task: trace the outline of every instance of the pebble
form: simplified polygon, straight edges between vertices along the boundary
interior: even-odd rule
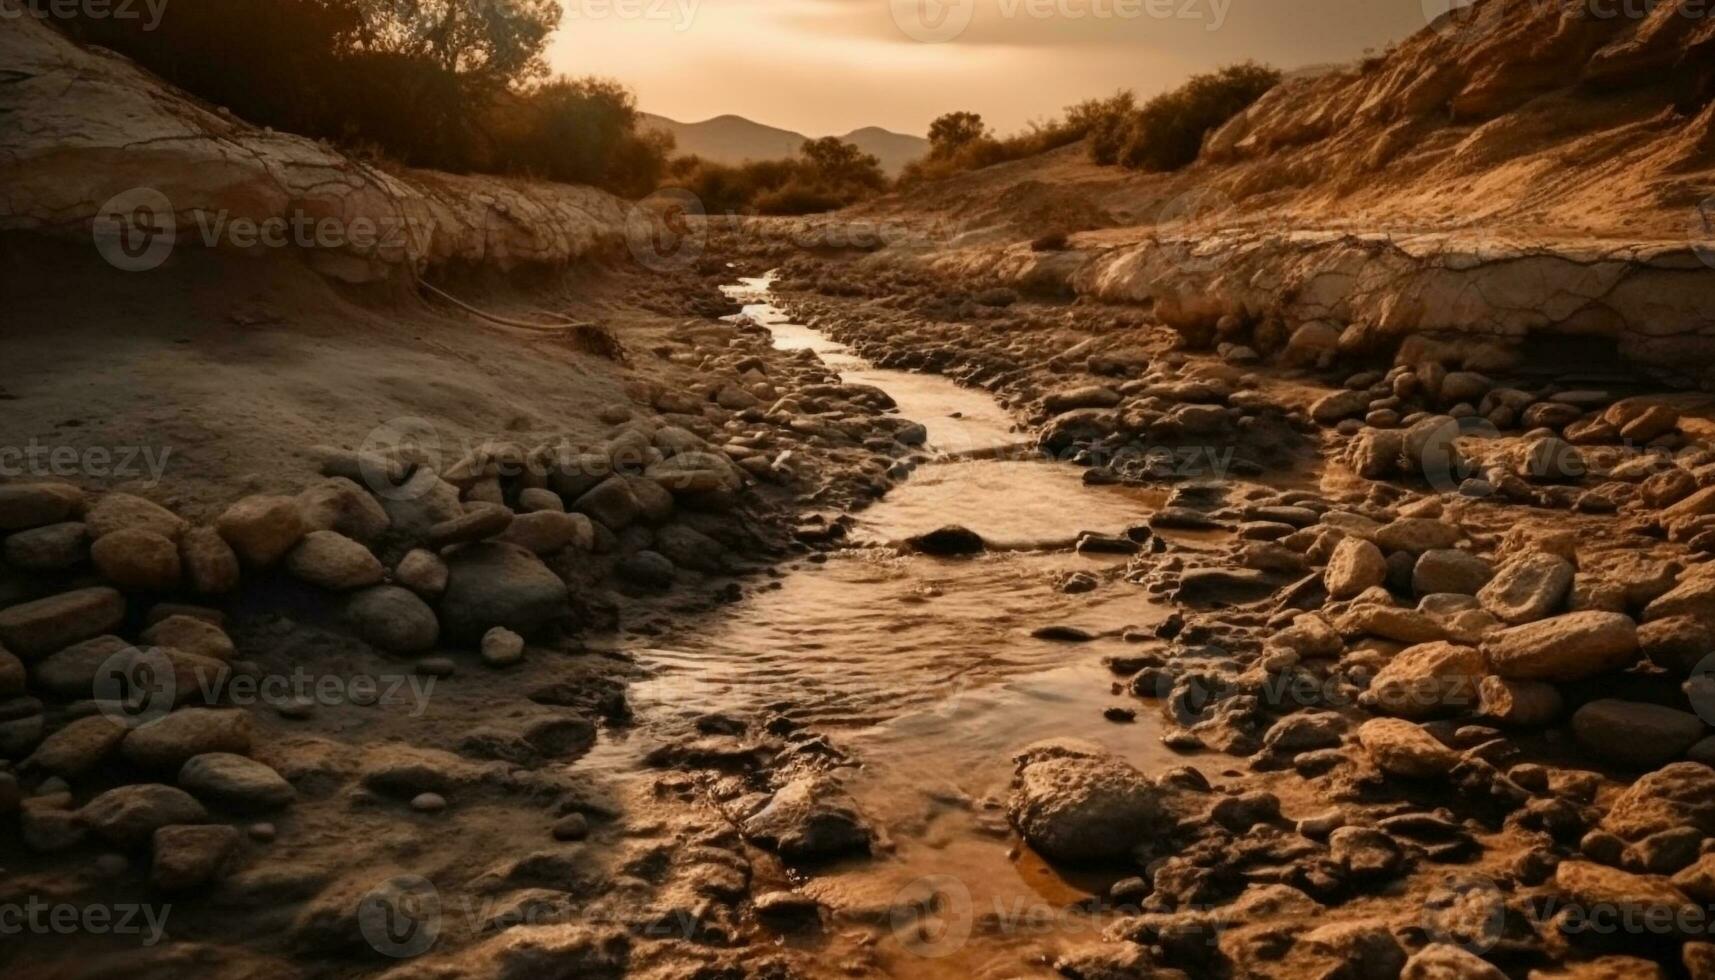
[[[273,842],[277,836],[277,827],[271,823],[263,822],[250,825],[247,832],[253,840],[263,843]]]
[[[553,825],[552,832],[554,839],[562,841],[581,841],[588,836],[589,828],[588,821],[583,813],[571,813],[560,819]]]
[[[455,674],[456,666],[453,660],[447,657],[429,657],[417,661],[414,666],[415,672],[421,675],[436,677],[447,677]]]
[[[413,810],[424,813],[438,813],[446,809],[447,805],[446,799],[438,793],[426,792],[417,795],[411,800],[410,805]]]

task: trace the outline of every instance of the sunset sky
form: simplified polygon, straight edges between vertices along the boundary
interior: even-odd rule
[[[1053,113],[1072,102],[1125,87],[1149,96],[1192,73],[1250,57],[1284,68],[1349,60],[1422,28],[1450,0],[562,0],[567,14],[549,54],[555,71],[613,76],[635,88],[643,109],[689,122],[729,112],[812,135],[840,133],[869,124],[921,135],[935,115],[954,109],[977,110],[1002,133]]]

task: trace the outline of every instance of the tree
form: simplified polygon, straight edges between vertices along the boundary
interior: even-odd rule
[[[951,157],[968,144],[988,138],[989,132],[980,114],[965,111],[944,114],[932,123],[928,134],[931,145],[930,157],[938,159]]]
[[[834,136],[806,141],[801,147],[800,154],[812,172],[812,177],[828,185],[878,189],[886,183],[878,157],[863,152],[855,144],[843,141]]]
[[[447,72],[499,87],[547,74],[543,51],[563,12],[558,0],[370,0],[360,5],[360,23],[351,41],[354,49],[429,60]]]

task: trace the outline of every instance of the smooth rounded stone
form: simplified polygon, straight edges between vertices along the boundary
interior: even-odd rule
[[[1404,778],[1425,779],[1445,775],[1459,763],[1459,755],[1418,725],[1406,720],[1393,718],[1371,719],[1359,727],[1357,735],[1359,742],[1383,772]]]
[[[552,828],[551,833],[554,839],[562,841],[580,841],[586,839],[589,833],[589,823],[587,817],[581,813],[575,812],[566,815],[555,822]]]
[[[84,496],[80,489],[70,484],[54,482],[0,484],[0,531],[14,531],[31,529],[62,522],[77,516],[84,507]]]
[[[774,851],[787,861],[814,861],[868,851],[874,834],[840,784],[828,777],[817,775],[795,779],[776,791],[768,803],[743,821],[739,828],[745,838]]]
[[[94,587],[64,593],[0,610],[0,640],[8,649],[27,660],[56,651],[77,642],[114,631],[125,621],[126,601],[119,591],[107,587]]]
[[[1511,680],[1492,675],[1482,678],[1479,684],[1480,713],[1494,721],[1513,727],[1533,728],[1546,726],[1559,720],[1565,709],[1564,699],[1556,685],[1543,681]]]
[[[1312,403],[1309,410],[1311,418],[1317,423],[1328,426],[1349,418],[1360,416],[1368,411],[1371,398],[1368,391],[1341,390],[1329,394]]]
[[[1697,715],[1659,705],[1613,699],[1601,699],[1584,704],[1572,715],[1572,729],[1580,744],[1593,755],[1613,764],[1635,769],[1653,769],[1679,758],[1706,733],[1706,725]]]
[[[412,810],[422,813],[438,813],[444,811],[447,807],[447,800],[439,794],[431,792],[424,792],[413,797],[409,804]]]
[[[1060,414],[1064,412],[1082,408],[1110,408],[1119,404],[1123,398],[1119,392],[1105,385],[1091,384],[1064,389],[1047,394],[1043,399],[1043,408],[1051,414]]]
[[[176,541],[189,526],[185,520],[165,508],[146,499],[126,493],[112,493],[102,496],[83,516],[93,541],[119,530],[134,529],[149,531]]]
[[[486,664],[493,667],[507,667],[523,661],[525,654],[525,639],[516,633],[503,627],[495,627],[484,634],[481,645],[481,657]]]
[[[444,592],[448,579],[448,569],[441,557],[426,549],[417,548],[410,551],[402,558],[394,571],[394,580],[399,584],[424,597],[433,598]]]
[[[1540,620],[1563,608],[1576,575],[1573,565],[1563,557],[1543,552],[1533,552],[1515,557],[1503,564],[1490,582],[1476,594],[1486,610],[1505,623],[1516,625]]]
[[[121,752],[128,761],[148,769],[176,772],[191,758],[210,753],[248,754],[251,747],[251,719],[243,709],[183,708],[131,730],[122,743]]]
[[[644,589],[663,591],[671,588],[676,578],[676,569],[671,560],[656,551],[643,550],[620,560],[616,567],[616,572],[625,582]]]
[[[1356,604],[1340,617],[1338,623],[1340,632],[1345,635],[1362,634],[1409,644],[1427,643],[1448,638],[1446,629],[1433,618],[1417,610],[1371,603]]]
[[[77,812],[78,819],[99,837],[123,848],[135,848],[149,842],[156,830],[166,826],[201,823],[209,818],[206,809],[185,791],[162,784],[135,784],[115,788],[98,795]]]
[[[1357,537],[1347,537],[1336,545],[1324,573],[1324,582],[1331,598],[1337,600],[1352,599],[1368,589],[1383,584],[1387,575],[1387,559],[1375,544]]]
[[[136,649],[119,636],[107,635],[74,644],[39,661],[29,672],[37,689],[67,700],[89,699],[93,697],[95,684],[104,667],[129,661]]]
[[[986,542],[975,532],[958,525],[950,525],[925,533],[907,538],[905,544],[913,550],[925,554],[939,556],[960,556],[980,553],[986,549]]]
[[[336,477],[310,487],[298,494],[296,499],[306,525],[312,531],[332,531],[361,542],[373,543],[391,528],[391,521],[382,505],[359,484],[348,478]]]
[[[307,533],[286,558],[287,571],[298,579],[330,591],[348,591],[382,583],[386,573],[380,561],[362,544],[336,531],[318,530]]]
[[[1464,535],[1458,526],[1433,519],[1421,518],[1400,518],[1384,525],[1375,532],[1375,544],[1387,552],[1404,551],[1415,555],[1429,551],[1453,548]]]
[[[631,484],[620,473],[607,477],[576,499],[571,506],[571,510],[588,516],[615,532],[623,530],[637,520],[641,514],[642,508],[631,488]]]
[[[245,812],[260,812],[273,810],[290,805],[297,798],[293,786],[273,768],[241,755],[230,753],[209,753],[192,757],[180,768],[176,781],[178,785],[201,800]]]
[[[1412,592],[1419,597],[1437,594],[1474,595],[1490,582],[1495,573],[1492,565],[1485,559],[1457,549],[1432,549],[1419,555],[1412,569]]]
[[[1446,714],[1467,711],[1478,702],[1478,683],[1488,672],[1482,653],[1472,647],[1439,641],[1415,645],[1401,651],[1376,674],[1363,698],[1365,705],[1390,715],[1415,720],[1424,720]]]
[[[218,626],[194,616],[178,614],[167,617],[144,631],[141,638],[144,643],[214,660],[229,661],[236,657],[236,648],[229,636]]]
[[[1554,881],[1557,889],[1586,908],[1625,909],[1639,921],[1668,923],[1702,921],[1701,910],[1666,878],[1654,875],[1642,875],[1587,861],[1566,860],[1557,865]],[[1696,919],[1684,918],[1689,913]]]
[[[721,574],[726,571],[727,548],[719,542],[703,533],[683,524],[669,524],[656,530],[653,549],[668,558],[675,566],[687,568],[707,574]]]
[[[1493,633],[1482,646],[1493,672],[1506,679],[1572,682],[1629,666],[1639,658],[1636,623],[1622,614],[1595,611],[1569,613]]]
[[[173,540],[153,532],[136,529],[124,529],[104,536],[91,544],[90,555],[92,562],[103,577],[122,589],[155,592],[170,591],[178,586],[181,576],[181,565],[178,548]]]
[[[259,843],[271,843],[278,837],[278,830],[275,824],[267,822],[259,822],[249,826],[247,830],[248,836],[253,840]]]
[[[182,891],[202,887],[225,876],[238,851],[241,839],[237,829],[229,825],[178,825],[158,828],[153,834],[150,879],[153,886],[164,891]]]
[[[73,721],[46,737],[25,762],[24,767],[73,780],[91,771],[108,759],[126,735],[127,728],[102,714],[95,714]]]
[[[371,645],[388,653],[409,654],[425,651],[434,647],[440,636],[440,623],[434,611],[416,594],[402,587],[382,585],[363,590],[353,594],[346,604],[345,616],[360,638]]]
[[[179,552],[185,579],[194,592],[204,595],[226,595],[237,590],[241,582],[241,566],[236,553],[214,527],[199,526],[188,529],[179,540]]]
[[[477,642],[493,626],[503,626],[527,637],[570,614],[569,596],[565,583],[532,554],[516,546],[498,542],[485,542],[458,549],[448,556],[449,583],[437,606],[447,634],[463,642]]]
[[[413,666],[414,672],[420,675],[440,678],[449,677],[456,673],[456,664],[450,657],[429,657],[418,660]]]
[[[647,477],[626,475],[625,478],[639,506],[639,517],[643,522],[652,526],[660,525],[671,519],[674,513],[676,505],[673,495],[659,483]]]
[[[516,516],[506,507],[489,504],[473,505],[462,515],[436,524],[428,529],[427,538],[432,547],[443,548],[453,545],[480,542],[506,533]]]
[[[544,510],[518,515],[504,533],[498,536],[498,540],[518,545],[538,555],[550,555],[571,547],[584,552],[593,550],[595,534],[590,517],[581,513],[569,513]]]
[[[1065,740],[1029,746],[1014,757],[1018,764],[1012,784],[1007,810],[1010,822],[1037,852],[1050,859],[1072,862],[1102,861],[1128,856],[1138,844],[1149,839],[1171,820],[1165,804],[1166,792],[1133,767],[1092,744]]]
[[[1409,957],[1398,975],[1399,980],[1509,980],[1504,972],[1461,946],[1445,943],[1436,943],[1425,947]]]
[[[1579,450],[1561,438],[1553,436],[1542,436],[1528,443],[1515,471],[1518,476],[1534,482],[1549,483],[1577,482],[1589,473],[1589,467]]]
[[[377,494],[395,533],[407,539],[418,540],[424,538],[432,526],[460,517],[464,512],[458,487],[442,479],[432,467],[419,467],[403,485]]]
[[[740,473],[726,456],[714,451],[693,451],[678,453],[646,468],[644,475],[661,486],[676,498],[685,496],[712,493],[733,493],[743,486]]]
[[[1690,674],[1715,652],[1715,627],[1704,620],[1689,616],[1672,616],[1644,623],[1638,627],[1638,638],[1641,651],[1648,660],[1677,676]]]
[[[61,522],[18,532],[6,537],[0,552],[8,564],[23,571],[60,571],[74,567],[88,558],[90,542],[87,526],[79,522]]]
[[[24,693],[27,685],[28,673],[21,659],[12,654],[3,647],[0,647],[0,699],[12,698]]]
[[[231,505],[216,521],[215,528],[243,562],[258,568],[270,567],[285,557],[309,530],[294,498],[285,496],[253,495]]]
[[[558,494],[549,489],[541,487],[532,487],[521,490],[518,499],[518,510],[522,513],[549,512],[565,512],[565,502]]]
[[[1336,658],[1344,648],[1344,643],[1339,634],[1320,613],[1303,613],[1294,617],[1291,625],[1275,633],[1269,644],[1290,650],[1305,658]]]
[[[1653,621],[1678,616],[1689,616],[1707,623],[1715,624],[1715,576],[1689,577],[1649,603],[1644,612],[1644,620]]]

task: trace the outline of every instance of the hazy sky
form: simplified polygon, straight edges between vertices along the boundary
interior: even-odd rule
[[[1191,73],[1250,57],[1284,68],[1351,59],[1416,31],[1450,0],[562,0],[567,15],[549,53],[555,71],[614,76],[636,89],[643,109],[689,122],[729,112],[816,136],[872,125],[921,135],[936,115],[954,109],[973,109],[1004,133],[1083,98],[1126,86],[1146,96],[1171,86]]]

